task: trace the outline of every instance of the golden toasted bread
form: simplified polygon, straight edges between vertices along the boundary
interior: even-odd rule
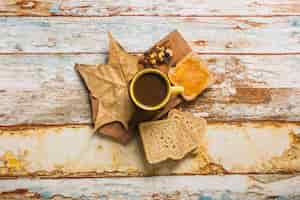
[[[213,77],[212,73],[210,73],[205,63],[194,55],[193,53],[190,53],[178,63],[177,63],[176,67],[170,70],[169,71],[168,75],[170,80],[174,85],[179,86],[183,86],[184,88],[184,92],[182,95],[185,100],[192,100],[195,98],[213,82]]]
[[[183,124],[179,120],[175,119],[168,119],[164,120],[145,122],[141,123],[139,126],[140,133],[143,144],[146,157],[149,163],[154,164],[168,159],[177,160],[181,159],[188,153],[197,148],[198,144],[197,140],[194,139],[190,133]]]
[[[207,127],[207,123],[205,119],[203,118],[196,117],[191,113],[179,111],[178,109],[172,109],[168,114],[168,119],[176,119],[182,122],[187,129],[191,132],[192,132],[192,137],[196,140],[200,138],[199,136],[204,133],[206,132]]]
[[[204,133],[206,132],[207,128],[207,123],[205,119],[203,118],[195,117],[192,113],[184,112],[180,111],[176,109],[174,109],[169,112],[168,117],[170,119],[176,119],[182,122],[186,128],[186,129],[190,131],[190,134],[193,139],[199,144],[201,143],[201,139]],[[197,148],[191,153],[196,153],[198,152],[198,148]]]

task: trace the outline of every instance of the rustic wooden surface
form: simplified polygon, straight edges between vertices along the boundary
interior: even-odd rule
[[[108,42],[107,31],[111,31],[116,38],[131,52],[142,52],[152,46],[155,42],[174,29],[178,29],[190,44],[194,51],[201,53],[232,53],[255,54],[299,54],[300,45],[299,40],[300,16],[276,17],[180,17],[116,16],[114,17],[90,17],[86,18],[76,17],[4,17],[0,18],[0,53],[81,53],[103,53],[107,52]]]
[[[222,200],[237,199],[299,199],[300,146],[300,68],[300,2],[296,0],[265,0],[261,1],[249,0],[240,0],[221,2],[217,0],[169,1],[157,0],[153,1],[59,0],[0,0],[0,186],[0,198],[17,199],[195,199],[207,200],[214,199]],[[84,87],[73,67],[75,63],[101,63],[105,61],[107,50],[107,31],[111,31],[127,50],[133,53],[141,53],[170,31],[178,28],[191,46],[208,64],[210,69],[216,74],[217,82],[195,101],[182,105],[180,109],[191,112],[196,116],[206,117],[209,121],[208,132],[202,138],[201,152],[178,162],[170,162],[155,166],[149,166],[144,160],[139,139],[135,138],[129,145],[123,146],[103,137],[92,135],[89,104]],[[149,176],[152,175],[180,175],[180,176],[123,178],[108,178],[112,176]],[[240,175],[192,176],[181,176],[200,174],[238,174]],[[36,176],[49,179],[15,179],[20,176],[25,177]],[[272,173],[272,175],[249,175],[249,173]],[[96,179],[72,179],[81,177],[99,177]]]
[[[5,16],[102,16],[134,15],[143,16],[163,15],[170,16],[222,16],[226,15],[235,16],[244,16],[255,15],[272,16],[277,15],[281,16],[290,15],[300,15],[300,4],[298,0],[287,0],[283,1],[275,0],[263,0],[259,1],[251,0],[240,0],[221,2],[217,0],[200,0],[186,1],[174,0],[170,1],[158,0],[145,1],[133,0],[128,1],[116,0],[114,1],[98,0],[17,0],[0,1],[0,15]]]
[[[211,70],[216,74],[217,82],[210,89],[194,102],[185,104],[183,108],[196,114],[210,119],[226,121],[233,120],[271,120],[296,121],[300,119],[300,109],[299,104],[300,98],[300,71],[299,67],[300,55],[267,55],[252,56],[246,55],[201,55],[207,62]],[[3,98],[0,99],[0,125],[29,124],[54,124],[87,123],[91,122],[89,102],[86,91],[78,75],[74,70],[74,63],[100,63],[105,61],[106,55],[99,54],[59,55],[16,55],[0,55],[0,93]]]
[[[150,165],[145,162],[142,147],[137,137],[126,146],[114,142],[107,138],[94,135],[92,129],[87,125],[44,127],[35,127],[3,128],[0,132],[0,178],[22,176],[59,177],[91,177],[114,176],[169,175],[192,174],[222,174],[273,173],[294,173],[300,171],[300,123],[273,122],[238,122],[234,123],[212,122],[208,125],[207,133],[202,136],[199,152],[178,162],[167,162],[156,165]]]
[[[119,199],[138,200],[143,199],[150,200],[164,200],[168,199],[185,200],[237,200],[241,199],[258,200],[270,199],[279,200],[298,200],[300,196],[299,187],[300,181],[299,177],[286,176],[282,175],[275,175],[272,179],[267,176],[250,176],[232,175],[230,176],[190,176],[134,178],[122,178],[114,179],[110,178],[98,179],[81,179],[77,180],[71,179],[41,180],[8,180],[2,184],[2,188],[7,191],[12,191],[0,194],[1,198],[18,198],[26,196],[29,199],[49,199],[53,200],[62,199],[73,199],[112,200]]]

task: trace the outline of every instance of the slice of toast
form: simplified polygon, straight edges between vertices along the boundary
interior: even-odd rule
[[[187,129],[190,131],[191,136],[197,143],[199,146],[201,143],[201,139],[206,131],[207,129],[207,123],[205,119],[196,117],[191,113],[179,111],[178,109],[172,109],[168,114],[168,118],[171,119],[176,119],[182,122],[186,128]],[[197,154],[199,150],[199,148],[197,148],[191,152],[193,153],[191,154]]]
[[[174,119],[178,120],[182,122],[188,131],[189,130],[191,133],[191,135],[194,140],[198,140],[201,138],[202,134],[206,132],[207,127],[207,123],[205,119],[203,118],[196,117],[191,113],[179,111],[178,109],[172,109],[168,114],[168,119]]]
[[[177,160],[181,159],[188,153],[197,148],[198,144],[197,140],[194,139],[184,125],[179,120],[175,119],[168,119],[164,120],[145,122],[141,123],[139,126],[140,133],[143,144],[146,157],[149,163],[154,164],[168,159]]]
[[[184,91],[182,95],[184,99],[188,101],[194,99],[203,91],[214,82],[214,78],[213,75],[208,69],[204,61],[203,61],[194,54],[190,53],[178,63],[177,63],[175,68],[170,69],[168,75],[171,82],[175,85],[184,87]]]

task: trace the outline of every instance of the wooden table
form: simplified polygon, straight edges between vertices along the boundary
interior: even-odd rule
[[[178,0],[132,1],[82,0],[0,0],[0,198],[26,199],[173,199],[222,200],[245,199],[300,199],[300,159],[300,0],[238,0],[230,1],[208,0],[193,0],[185,2]],[[191,156],[179,162],[171,162],[158,166],[150,166],[145,162],[141,147],[136,139],[125,147],[102,136],[92,136],[90,108],[86,90],[74,68],[74,63],[101,63],[105,61],[108,47],[107,31],[111,31],[127,50],[133,53],[140,53],[147,49],[155,42],[174,29],[178,29],[187,40],[195,52],[208,62],[209,67],[217,76],[217,82],[193,103],[185,104],[180,108],[208,119],[207,149],[195,156]],[[117,176],[125,176],[122,178],[112,178]]]

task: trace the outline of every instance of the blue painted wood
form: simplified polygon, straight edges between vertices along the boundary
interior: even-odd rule
[[[192,103],[186,104],[185,110],[200,114],[204,117],[208,117],[219,120],[239,120],[243,119],[256,120],[270,120],[275,119],[293,121],[300,119],[299,110],[300,82],[299,78],[300,55],[269,56],[263,55],[258,56],[242,55],[202,55],[201,58],[207,62],[210,69],[215,73],[217,81],[205,94]],[[86,89],[74,67],[75,63],[82,63],[89,64],[104,63],[107,55],[103,54],[87,54],[25,55],[0,55],[0,95],[4,98],[0,98],[0,125],[29,124],[91,123],[90,107]]]
[[[259,200],[271,199],[282,200],[297,200],[300,194],[300,192],[297,188],[300,178],[296,177],[285,179],[285,176],[278,176],[277,180],[266,183],[262,183],[247,176],[237,175],[232,175],[228,176],[190,176],[168,177],[125,178],[84,179],[73,179],[31,180],[27,179],[13,180],[0,180],[0,198],[8,196],[12,198],[34,195],[47,199],[54,199],[57,197],[71,198],[84,200],[87,199],[103,199],[107,200],[124,199],[132,200],[149,199],[157,200],[158,199],[210,200],[236,200],[240,199]],[[285,190],[277,190],[277,186],[281,184]]]
[[[207,18],[193,17],[137,17],[133,17],[85,18],[67,17],[45,18],[17,18],[19,17],[0,18],[0,53],[67,53],[74,52],[103,53],[107,52],[107,31],[111,31],[114,35],[124,46],[129,52],[143,52],[165,35],[174,29],[178,29],[196,52],[205,53],[271,53],[276,54],[299,53],[300,45],[299,40],[300,30],[299,26],[300,16],[268,18],[255,17],[239,18],[217,18],[211,17]]]

